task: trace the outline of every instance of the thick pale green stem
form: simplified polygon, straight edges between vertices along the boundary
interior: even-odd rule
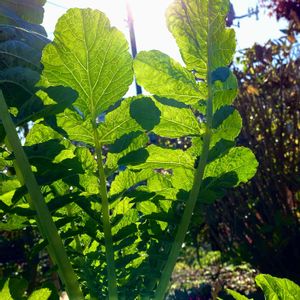
[[[207,74],[208,90],[207,110],[206,115],[207,120],[206,125],[206,131],[204,135],[202,150],[198,167],[197,167],[194,179],[192,190],[190,191],[189,198],[187,199],[184,211],[169,255],[165,266],[162,271],[162,273],[155,295],[154,300],[160,300],[164,299],[165,294],[169,284],[171,276],[184,241],[193,213],[198,197],[200,190],[206,165],[209,152],[211,138],[211,134],[213,113],[213,105],[211,75],[210,59],[209,58],[211,53],[210,49],[211,45],[208,41],[209,56],[208,54],[208,70]]]
[[[106,182],[106,178],[103,165],[102,156],[102,148],[99,142],[99,138],[98,133],[96,128],[94,131],[95,149],[97,157],[98,170],[99,174],[99,184],[100,192],[102,207],[102,217],[104,233],[106,254],[107,269],[108,279],[108,290],[109,300],[118,300],[117,285],[117,280],[115,266],[114,255],[113,242],[112,237],[110,220],[109,211],[109,205],[107,193]]]
[[[31,204],[36,211],[37,214],[36,218],[38,226],[42,235],[48,242],[49,253],[52,259],[58,265],[58,272],[66,288],[70,300],[84,299],[83,295],[80,289],[77,277],[71,265],[61,239],[47,207],[40,189],[33,174],[27,157],[22,147],[16,131],[15,126],[10,116],[3,94],[0,89],[0,117],[7,135],[7,139],[14,153],[17,166],[22,176],[31,199]]]
[[[202,181],[208,155],[211,135],[209,131],[205,134],[203,148],[199,163],[194,180],[194,183],[188,199],[186,203],[185,209],[174,240],[167,262],[162,272],[162,276],[159,282],[155,295],[154,299],[159,300],[163,299],[169,284],[171,276],[184,241],[191,219],[195,205],[197,201],[200,188]]]

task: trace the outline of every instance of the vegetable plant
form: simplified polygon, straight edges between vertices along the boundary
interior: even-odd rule
[[[47,248],[50,256],[71,299],[163,299],[168,288],[172,271],[181,248],[197,203],[210,203],[224,194],[224,190],[248,181],[255,174],[257,162],[252,152],[244,147],[235,147],[235,140],[241,129],[242,121],[238,112],[231,106],[237,92],[237,81],[229,67],[235,51],[234,30],[225,28],[225,20],[229,5],[228,0],[175,0],[166,13],[168,27],[176,40],[185,66],[157,50],[142,52],[133,60],[128,50],[128,44],[122,33],[110,25],[106,16],[100,11],[88,9],[71,9],[57,21],[53,42],[45,45],[41,61],[43,69],[34,94],[26,101],[8,100],[0,92],[1,120],[5,132],[1,148],[2,176],[7,188],[1,192],[1,209],[8,225],[11,219],[17,218],[21,226],[37,226],[42,236],[38,249]],[[185,151],[151,143],[150,136],[158,136],[164,139],[187,137],[190,144]],[[135,75],[138,83],[150,94],[124,98]],[[15,128],[29,121],[34,121],[22,148]],[[7,174],[7,166],[14,168],[16,175]]]

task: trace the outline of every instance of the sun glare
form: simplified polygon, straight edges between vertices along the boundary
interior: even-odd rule
[[[45,6],[45,14],[44,25],[50,38],[53,38],[54,27],[57,20],[68,8],[73,7],[85,8],[88,7],[101,10],[107,15],[110,20],[112,25],[115,26],[124,33],[129,41],[129,33],[127,19],[126,2],[130,5],[134,21],[134,27],[138,51],[156,49],[168,54],[177,60],[181,61],[178,48],[166,25],[165,12],[167,8],[174,0],[71,0],[48,0]],[[259,22],[251,18],[242,19],[240,28],[234,27],[236,31],[239,50],[250,46],[255,42],[263,43],[270,38],[274,38],[280,35],[279,29],[287,27],[285,22],[278,24],[274,17],[272,19],[260,12]],[[255,7],[257,0],[231,0],[234,6],[235,11],[238,16],[245,14],[249,7]]]
[[[171,35],[167,28],[165,17],[165,12],[167,8],[173,0],[151,0],[153,1],[145,0],[127,0],[127,2],[130,6],[132,11],[134,21],[134,25],[137,43],[138,50],[146,50],[157,49],[164,52],[177,59],[180,57],[174,40]]]

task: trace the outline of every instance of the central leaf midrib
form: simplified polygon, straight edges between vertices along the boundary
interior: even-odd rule
[[[89,51],[87,46],[86,37],[86,28],[85,19],[83,15],[82,16],[83,12],[81,11],[82,22],[83,26],[83,40],[85,49],[86,57],[86,67],[85,69],[88,81],[89,87],[89,95],[87,95],[88,99],[88,103],[90,103],[91,107],[90,111],[91,113],[93,127],[95,127],[96,121],[96,114],[95,107],[93,101],[93,91],[90,78],[89,59]]]

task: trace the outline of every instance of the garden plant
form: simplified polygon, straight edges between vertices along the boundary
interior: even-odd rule
[[[175,38],[185,65],[183,66],[165,54],[155,50],[142,52],[133,60],[128,50],[128,44],[122,33],[111,25],[106,16],[98,10],[72,8],[59,19],[55,30],[53,43],[47,40],[43,29],[40,25],[44,1],[15,1],[1,1],[1,64],[0,82],[2,91],[0,95],[1,142],[0,157],[2,230],[22,229],[29,226],[38,228],[41,238],[32,251],[39,252],[46,247],[53,266],[50,272],[57,272],[69,299],[164,299],[176,261],[183,244],[195,206],[198,201],[211,203],[228,188],[235,187],[253,177],[258,165],[253,153],[247,147],[235,147],[235,140],[241,130],[242,122],[240,115],[231,105],[237,93],[237,81],[229,67],[235,52],[235,36],[233,30],[224,27],[229,4],[228,0],[175,0],[166,13],[168,28]],[[1,292],[4,299],[47,299],[55,296],[55,291],[40,287],[29,293],[25,282],[7,278]],[[163,147],[150,142],[149,134],[165,139],[186,137],[191,145],[185,150]],[[135,76],[139,84],[150,94],[124,98]],[[26,128],[26,136],[22,137],[21,128]],[[41,61],[39,54],[43,47]]]

